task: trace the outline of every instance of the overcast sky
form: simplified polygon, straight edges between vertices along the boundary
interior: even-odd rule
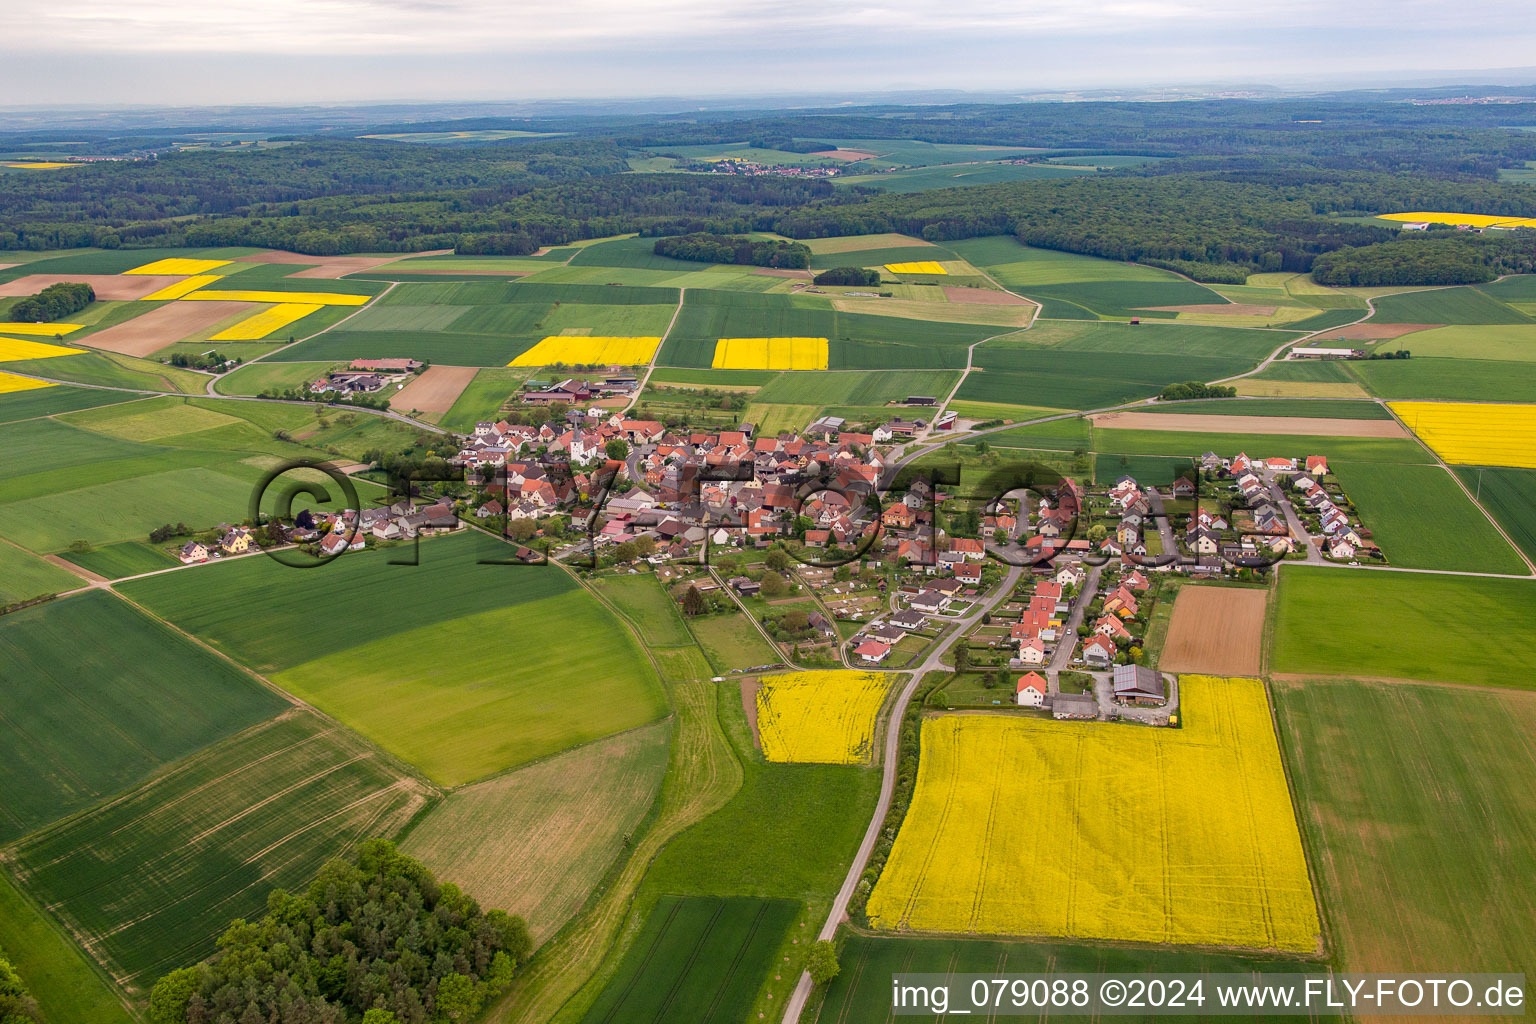
[[[751,0],[309,0],[3,0],[7,24],[0,36],[0,105],[289,103],[418,100],[494,100],[942,88],[1024,90],[1223,81],[1333,85],[1359,74],[1523,67],[1536,63],[1536,23],[1530,0],[1115,0],[1096,4],[1073,0]]]

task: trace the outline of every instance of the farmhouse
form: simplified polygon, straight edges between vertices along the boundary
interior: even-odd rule
[[[423,364],[417,360],[405,358],[388,358],[384,359],[354,359],[350,364],[350,369],[361,371],[375,371],[393,373],[413,373],[422,368]]]
[[[1293,348],[1289,356],[1294,359],[1308,358],[1321,359],[1360,359],[1364,354],[1362,350],[1350,348],[1339,348],[1309,347],[1309,348]]]
[[[1029,672],[1017,680],[1016,700],[1017,706],[1036,707],[1043,707],[1048,694],[1048,685],[1046,679],[1036,672]]]
[[[207,561],[209,557],[209,552],[206,546],[193,539],[183,546],[178,553],[178,557],[183,564],[189,564]]]
[[[1102,635],[1095,635],[1083,643],[1083,661],[1091,665],[1106,666],[1112,664],[1116,655],[1117,649],[1114,643]]]
[[[1145,666],[1133,665],[1121,665],[1115,667],[1113,673],[1113,685],[1115,698],[1120,701],[1141,704],[1161,705],[1166,702],[1166,694],[1161,674]]]
[[[252,537],[249,531],[242,527],[233,527],[226,531],[220,538],[219,545],[222,552],[230,555],[246,553],[249,549]]]

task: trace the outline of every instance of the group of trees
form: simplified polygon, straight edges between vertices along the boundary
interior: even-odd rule
[[[200,370],[219,371],[225,370],[227,364],[232,364],[229,368],[238,367],[244,360],[239,357],[227,357],[215,351],[191,354],[180,352],[172,353],[169,359],[170,365]]]
[[[530,955],[534,946],[523,919],[495,910],[486,912],[452,883],[440,883],[425,866],[398,852],[392,842],[376,839],[363,842],[355,863],[339,859],[329,862],[303,894],[276,889],[268,896],[266,916],[257,922],[234,921],[218,942],[218,950],[208,961],[168,973],[152,989],[149,1010],[151,1024],[198,1024],[282,1021],[286,1024],[341,1024],[361,1018],[368,1024],[441,1024],[471,1020],[510,983],[515,968]]]
[[[1450,229],[1405,233],[1395,240],[1365,247],[1347,247],[1318,257],[1312,269],[1312,278],[1320,284],[1354,286],[1475,284],[1490,281],[1503,274],[1536,273],[1536,230],[1525,229],[1482,234]]]
[[[85,309],[95,298],[94,289],[87,283],[57,283],[46,287],[34,295],[21,298],[11,305],[7,315],[13,322],[28,322],[39,323],[52,322]]]
[[[874,287],[880,285],[881,275],[877,269],[871,268],[843,266],[829,269],[816,274],[812,283],[819,285]]]
[[[655,254],[677,259],[710,263],[747,265],[791,269],[809,268],[811,252],[805,244],[773,239],[757,239],[749,237],[702,233],[657,238],[653,248]]]
[[[1203,383],[1199,381],[1187,381],[1167,385],[1159,395],[1162,401],[1177,401],[1197,399],[1230,398],[1237,396],[1236,387]]]
[[[31,997],[19,975],[0,950],[0,1024],[44,1024],[35,1000]]]

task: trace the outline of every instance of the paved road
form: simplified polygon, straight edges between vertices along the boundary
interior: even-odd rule
[[[928,672],[948,669],[940,658],[949,645],[937,647],[917,668],[904,670],[912,674],[898,695],[889,718],[882,763],[882,780],[880,794],[868,828],[825,922],[817,940],[831,940],[847,913],[847,907],[875,845],[889,809],[894,790],[900,734],[906,708],[923,677]],[[979,621],[982,616],[1011,595],[1023,572],[1021,567],[1010,567],[994,598],[977,603],[960,623],[953,636],[959,638]],[[798,1021],[813,988],[810,976],[803,972],[786,1006],[783,1019],[786,1024]]]
[[[1048,667],[1052,693],[1057,691],[1056,683],[1057,673],[1070,667],[1072,654],[1076,646],[1077,633],[1081,629],[1087,608],[1096,595],[1105,564],[1092,566],[1077,598],[1073,600],[1070,614],[1064,625],[1064,635],[1058,642]]]

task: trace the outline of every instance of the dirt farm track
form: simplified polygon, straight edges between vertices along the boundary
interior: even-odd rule
[[[1261,671],[1262,637],[1268,591],[1260,589],[1198,585],[1187,585],[1181,589],[1176,599],[1167,637],[1158,666],[1162,672],[1196,672],[1227,676],[1255,676]]]

